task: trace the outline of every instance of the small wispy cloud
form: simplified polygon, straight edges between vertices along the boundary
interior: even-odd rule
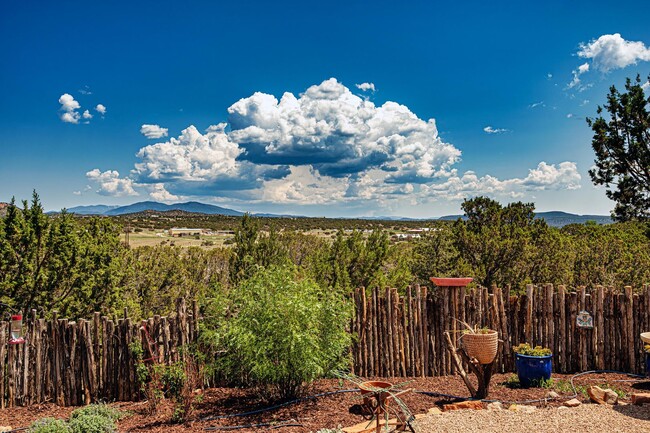
[[[546,105],[543,100],[538,102],[536,102],[529,105],[528,108],[532,108],[543,107],[541,108],[546,107]]]
[[[585,73],[589,71],[589,63],[584,63],[574,70],[572,72],[573,77],[571,82],[567,85],[567,89],[571,89],[575,88],[582,92],[586,87],[582,84],[580,76]]]
[[[510,132],[510,130],[509,129],[501,128],[492,128],[494,127],[487,125],[489,126],[484,127],[483,130],[485,132],[489,134],[500,134],[508,132]]]
[[[546,80],[551,80],[553,78],[553,74],[551,73],[547,73],[546,78],[548,79]]]
[[[375,92],[376,90],[374,83],[371,83],[366,82],[359,84],[355,84],[356,87],[362,91],[370,91]]]
[[[92,91],[91,91],[89,86],[85,85],[84,88],[78,90],[79,93],[83,95],[92,95]]]

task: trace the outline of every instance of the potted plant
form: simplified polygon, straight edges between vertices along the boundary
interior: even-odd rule
[[[497,354],[498,346],[498,336],[497,331],[485,327],[481,328],[476,327],[472,327],[463,322],[467,329],[463,331],[463,335],[461,337],[461,344],[467,355],[471,358],[476,358],[480,364],[489,364],[493,362]]]
[[[516,369],[519,380],[522,387],[538,386],[542,380],[550,380],[552,371],[552,354],[550,349],[539,346],[532,347],[527,343],[522,343],[514,348]]]

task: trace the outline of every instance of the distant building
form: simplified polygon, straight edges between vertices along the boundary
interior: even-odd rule
[[[199,228],[170,228],[168,232],[169,236],[176,237],[199,235],[203,233],[203,229]]]

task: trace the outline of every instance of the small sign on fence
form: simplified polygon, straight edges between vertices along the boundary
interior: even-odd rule
[[[578,314],[576,319],[577,325],[580,328],[592,329],[593,327],[593,318],[589,312],[585,310],[581,310]]]

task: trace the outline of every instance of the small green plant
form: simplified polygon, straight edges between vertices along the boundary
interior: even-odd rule
[[[101,416],[115,422],[119,420],[122,416],[122,413],[118,410],[106,404],[93,404],[74,410],[71,414],[70,420],[77,418],[85,416],[94,415]]]
[[[515,374],[511,374],[503,383],[502,385],[508,388],[515,389],[521,388],[521,385],[518,376]]]
[[[463,334],[489,334],[495,331],[486,326],[480,327],[477,325],[472,326],[470,325],[466,322],[456,319],[455,320],[462,324],[465,328],[462,331]]]
[[[70,427],[68,425],[64,420],[52,418],[43,418],[36,421],[27,429],[27,433],[71,433]]]
[[[115,433],[117,430],[114,420],[98,414],[87,414],[73,418],[69,421],[69,425],[71,433]]]
[[[539,346],[532,347],[527,343],[521,343],[513,349],[515,353],[522,355],[529,356],[547,356],[552,354],[550,349]]]

